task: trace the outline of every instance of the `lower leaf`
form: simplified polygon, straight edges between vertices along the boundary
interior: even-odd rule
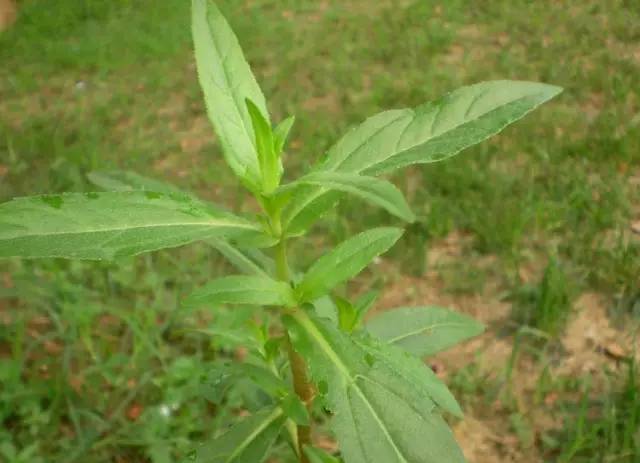
[[[261,463],[265,458],[270,448],[276,439],[286,419],[282,409],[278,408],[266,408],[256,413],[233,426],[225,433],[212,441],[196,449],[193,461],[197,463]]]
[[[312,376],[320,392],[324,393],[327,408],[333,412],[332,427],[339,441],[342,453],[347,463],[464,463],[463,455],[438,410],[438,405],[456,411],[455,400],[429,374],[428,370],[420,361],[405,354],[396,348],[379,345],[367,338],[350,337],[329,322],[300,312],[284,319],[295,347],[309,362]]]

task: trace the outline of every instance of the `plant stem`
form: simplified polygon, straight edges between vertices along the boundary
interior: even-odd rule
[[[314,388],[307,375],[307,366],[304,358],[297,353],[294,348],[287,332],[285,338],[286,346],[292,375],[294,390],[297,395],[307,408],[310,417],[311,415],[311,406],[314,395]],[[289,282],[290,276],[287,258],[286,239],[281,238],[275,249],[276,268],[277,276],[280,280]],[[310,463],[304,452],[304,446],[312,444],[311,433],[311,426],[297,425],[297,452],[300,463]]]
[[[278,279],[284,281],[289,282],[290,280],[289,269],[288,264],[286,244],[286,239],[282,237],[276,246],[275,251],[276,275]]]
[[[295,351],[287,333],[286,338],[287,348],[293,380],[294,389],[299,398],[305,405],[308,410],[311,421],[311,406],[314,394],[314,388],[307,375],[307,367],[304,358]],[[308,426],[301,425],[297,425],[298,454],[300,463],[310,463],[304,452],[304,446],[312,444],[311,433],[311,422]]]

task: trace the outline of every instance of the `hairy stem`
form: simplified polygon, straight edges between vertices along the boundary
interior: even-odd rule
[[[314,388],[307,375],[307,367],[304,358],[295,351],[287,332],[286,337],[286,345],[293,381],[294,391],[305,405],[311,415],[311,406],[314,395]],[[277,276],[280,280],[289,281],[290,277],[287,258],[286,240],[282,237],[275,250],[276,266]],[[312,441],[311,436],[311,426],[297,425],[297,452],[300,463],[310,463],[303,450],[305,445],[311,445]]]

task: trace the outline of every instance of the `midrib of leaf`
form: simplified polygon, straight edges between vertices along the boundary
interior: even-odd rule
[[[352,375],[347,365],[344,364],[338,355],[320,331],[315,326],[307,316],[299,312],[292,315],[298,322],[316,341],[327,357],[349,381],[348,387],[353,389],[360,397],[366,405],[369,410],[383,432],[398,457],[401,459],[402,463],[408,463],[405,457],[395,444],[388,430],[376,411],[363,392],[358,386],[356,379],[359,377],[366,380],[370,380],[362,375]],[[366,455],[365,449],[360,440],[359,442],[363,455]],[[353,418],[353,409],[350,414]],[[386,388],[378,383],[378,386]],[[348,404],[352,405],[350,399]]]
[[[230,294],[243,293],[247,291],[247,288],[236,288],[224,289],[222,288],[207,294],[201,297],[213,296],[221,294]],[[256,288],[251,290],[258,293],[269,294],[284,295],[278,289],[283,289],[280,285],[277,290],[274,288]]]
[[[196,227],[201,227],[205,228],[217,225],[224,226],[231,226],[255,230],[259,230],[258,228],[249,224],[244,224],[237,222],[213,221],[209,221],[205,222],[191,222],[169,223],[156,223],[148,225],[121,227],[114,227],[99,229],[89,229],[81,231],[52,232],[40,233],[25,233],[20,235],[20,237],[31,236],[73,235],[88,234],[93,233],[116,232],[122,232],[132,230],[155,228],[165,228],[191,226]]]
[[[380,418],[377,412],[373,406],[367,399],[362,391],[354,380],[353,384],[354,388],[365,404],[383,432],[389,443],[395,451],[396,455],[400,458],[402,463],[408,463],[408,462],[398,447],[397,447],[384,423]],[[390,393],[397,396],[395,393],[383,385],[366,377],[361,375],[356,375],[364,381],[368,381],[384,389]],[[365,447],[360,443],[363,454],[366,455]],[[354,416],[352,411],[351,415]]]
[[[281,416],[283,412],[280,408],[276,408],[264,421],[264,422],[251,433],[242,441],[231,455],[226,459],[226,463],[232,463],[234,459],[240,455],[257,437],[261,433],[277,419]]]
[[[436,329],[434,328],[439,328],[451,326],[465,326],[465,323],[454,323],[448,322],[450,323],[438,323],[423,327],[407,333],[405,333],[396,337],[392,338],[386,340],[387,343],[394,343],[405,339],[414,336],[416,336],[426,331]]]

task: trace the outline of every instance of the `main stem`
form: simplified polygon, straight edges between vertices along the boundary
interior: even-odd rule
[[[288,334],[286,332],[285,339],[293,381],[294,391],[307,408],[310,417],[311,415],[311,406],[314,394],[314,389],[307,374],[307,367],[304,358],[298,353],[294,349]],[[290,281],[285,238],[281,238],[276,247],[276,267],[277,277],[283,281]],[[297,425],[297,452],[300,463],[310,463],[304,452],[304,446],[312,444],[311,433],[311,424],[307,426],[301,425]]]

